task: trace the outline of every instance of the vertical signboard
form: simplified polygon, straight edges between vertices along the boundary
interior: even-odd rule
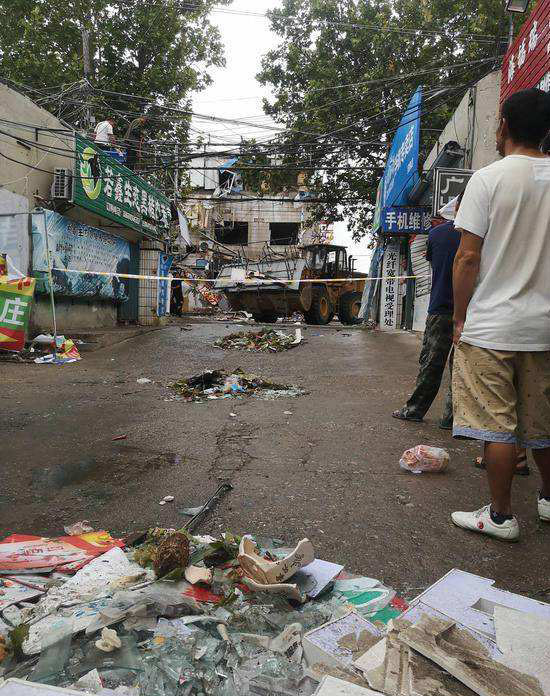
[[[418,180],[418,162],[420,131],[420,123],[422,92],[422,88],[419,86],[411,98],[398,126],[390,150],[383,178],[382,192],[383,208],[393,206],[406,204],[408,200],[408,195]]]
[[[399,274],[400,262],[400,244],[398,240],[393,240],[388,245],[384,253],[382,268],[382,279],[380,299],[380,329],[386,331],[391,331],[398,328],[399,316],[399,282],[397,278]]]
[[[504,58],[502,69],[500,104],[509,96],[515,92],[532,87],[538,87],[546,92],[550,91],[550,0],[539,0],[530,15],[521,28],[515,40],[508,50]]]
[[[159,280],[157,287],[157,315],[160,317],[169,313],[169,295],[171,282],[168,280]],[[167,277],[168,275],[174,258],[173,255],[161,254],[159,256],[158,269],[158,275],[161,277]]]

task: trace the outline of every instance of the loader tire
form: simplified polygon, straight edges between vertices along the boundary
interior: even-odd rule
[[[278,315],[273,313],[265,312],[260,313],[253,313],[253,319],[258,323],[274,323],[277,321]]]
[[[359,317],[359,311],[361,306],[362,296],[361,292],[352,292],[341,296],[338,314],[342,324],[351,325],[360,324],[361,320]]]
[[[316,325],[324,325],[329,323],[334,316],[334,311],[327,292],[325,288],[321,287],[315,287],[313,290],[313,295],[311,307],[304,315],[306,323]]]

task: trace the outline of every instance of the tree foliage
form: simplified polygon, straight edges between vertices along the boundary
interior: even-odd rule
[[[274,145],[289,163],[310,164],[328,168],[311,177],[310,186],[328,202],[316,210],[319,218],[348,219],[357,238],[363,236],[368,228],[388,146],[408,99],[418,85],[422,83],[426,95],[422,115],[422,150],[427,153],[469,85],[499,66],[506,47],[507,20],[503,0],[283,0],[283,7],[269,12],[272,30],[281,38],[278,47],[265,55],[258,80],[273,89],[274,100],[265,102],[264,110],[288,129]],[[347,171],[334,169],[349,166]]]
[[[63,101],[63,89],[46,91],[50,88],[77,82],[83,78],[82,29],[89,31],[92,63],[90,82],[94,88],[147,97],[159,105],[168,101],[181,103],[193,91],[202,89],[210,83],[209,67],[224,65],[223,49],[218,31],[208,20],[209,11],[214,4],[229,4],[231,0],[94,0],[0,0],[0,77],[60,97],[59,104]],[[113,108],[125,112],[139,112],[145,103],[111,95],[96,96],[94,100],[98,109],[106,112]],[[52,98],[45,105],[53,110],[58,105]],[[65,97],[65,106],[70,105],[70,99]],[[171,120],[179,118],[172,114]]]

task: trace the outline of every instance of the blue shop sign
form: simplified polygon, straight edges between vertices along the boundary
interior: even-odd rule
[[[407,204],[409,193],[416,183],[419,177],[418,172],[418,163],[420,132],[420,124],[422,93],[422,88],[419,86],[411,98],[398,126],[393,139],[383,177],[383,207]]]
[[[428,233],[431,228],[431,213],[429,207],[415,207],[393,206],[384,208],[382,214],[382,228],[384,232],[398,234],[415,234]]]

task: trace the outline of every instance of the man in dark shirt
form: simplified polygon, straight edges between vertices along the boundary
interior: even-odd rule
[[[453,332],[453,297],[452,274],[454,258],[460,243],[460,234],[455,230],[453,221],[448,221],[434,227],[429,233],[426,256],[432,267],[432,284],[428,314],[419,361],[420,369],[414,391],[404,407],[393,412],[393,417],[404,420],[421,421],[433,402],[439,390],[447,361],[452,346]],[[452,429],[452,394],[449,386],[443,417],[440,422],[440,428]],[[452,354],[448,365],[452,372]],[[459,196],[456,206],[457,211],[462,196]]]

